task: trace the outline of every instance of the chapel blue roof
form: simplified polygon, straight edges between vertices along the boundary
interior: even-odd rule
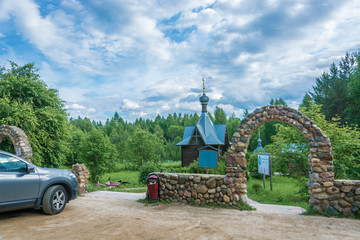
[[[201,137],[205,145],[225,145],[226,124],[213,124],[207,112],[207,105],[209,101],[209,97],[205,95],[205,91],[204,78],[203,80],[203,95],[199,99],[202,106],[202,112],[198,121],[195,126],[186,126],[184,131],[183,140],[175,145],[178,146],[185,146],[190,144],[191,139],[196,129]]]
[[[224,145],[226,126],[225,124],[213,124],[207,112],[203,112],[200,117],[196,125],[194,126],[189,126],[185,127],[184,133],[182,141],[175,145],[180,146],[189,145],[192,136],[196,128],[201,136],[203,141],[205,145]]]

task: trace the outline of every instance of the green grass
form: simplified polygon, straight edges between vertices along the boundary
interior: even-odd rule
[[[105,184],[108,180],[110,176],[111,178],[111,182],[117,182],[120,180],[128,182],[131,182],[131,184],[121,185],[109,187],[101,186],[96,186],[95,184],[97,183],[89,183],[89,187],[88,191],[111,191],[128,192],[137,193],[142,192],[146,192],[146,185],[144,184],[140,184],[138,181],[139,176],[139,172],[137,171],[123,170],[124,171],[120,171],[108,173],[104,174],[100,179],[100,183]]]
[[[181,163],[181,161],[174,161],[166,160],[168,161],[163,161],[158,164],[157,166],[163,169],[163,173],[164,172],[186,173],[187,172],[187,168],[182,168]],[[160,169],[157,170],[160,171]]]
[[[138,183],[139,173],[138,171],[124,170],[123,171],[119,171],[115,172],[107,173],[102,176],[100,180],[101,183],[105,183],[108,179],[110,176],[111,178],[111,182],[116,182],[120,180],[128,182],[131,182],[131,184],[124,185],[122,186],[129,187],[136,187],[143,186],[143,184],[140,184]]]
[[[181,161],[172,161],[168,160],[166,161],[160,162],[160,166],[163,168],[181,168]]]
[[[270,191],[270,182],[268,177],[265,182],[267,188],[263,189],[263,180],[253,178],[247,183],[248,197],[258,202],[268,204],[286,205],[303,207],[304,209],[308,210],[310,206],[308,200],[308,194],[306,184],[309,179],[305,177],[297,178],[296,179],[284,176],[278,176],[274,175],[273,178],[273,191]]]

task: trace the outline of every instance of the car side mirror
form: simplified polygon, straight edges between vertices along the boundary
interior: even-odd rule
[[[28,165],[27,163],[27,172],[30,173],[35,172],[35,167],[31,165]]]

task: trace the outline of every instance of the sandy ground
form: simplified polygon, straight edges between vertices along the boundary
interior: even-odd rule
[[[301,216],[293,214],[265,212],[261,211],[243,211],[224,209],[214,209],[202,208],[185,205],[174,204],[155,206],[146,206],[133,200],[126,200],[113,195],[104,198],[96,194],[81,197],[69,203],[61,214],[52,216],[44,215],[32,209],[4,213],[0,213],[0,240],[15,239],[87,239],[214,239],[333,239],[360,239],[360,221],[358,220],[305,216]]]

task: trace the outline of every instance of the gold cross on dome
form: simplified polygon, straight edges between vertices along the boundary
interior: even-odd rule
[[[205,82],[204,78],[202,78],[203,84],[203,94],[205,94]]]

